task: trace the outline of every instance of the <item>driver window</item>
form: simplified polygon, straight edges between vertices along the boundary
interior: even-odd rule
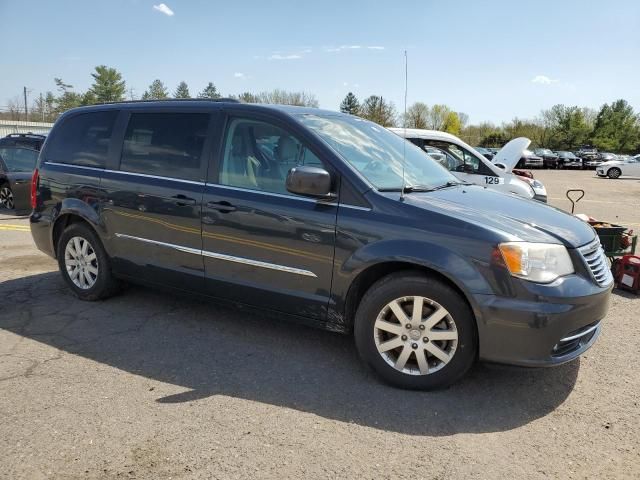
[[[284,130],[265,122],[241,119],[233,119],[229,125],[225,137],[225,144],[224,155],[220,172],[219,184],[269,192],[294,195],[286,190],[285,181],[290,168],[301,165],[324,167],[319,158],[294,137]]]

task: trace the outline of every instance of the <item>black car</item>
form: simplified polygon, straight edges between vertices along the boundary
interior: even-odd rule
[[[31,179],[37,160],[39,152],[29,148],[10,146],[0,146],[0,208],[15,210],[19,213],[30,211],[30,201],[29,196],[31,183]]]
[[[540,156],[543,160],[543,167],[548,168],[554,169],[558,168],[558,155],[553,152],[547,148],[539,148],[534,150],[535,155]]]
[[[521,159],[517,162],[516,168],[520,169],[527,168],[541,168],[544,166],[544,162],[543,158],[538,156],[530,150],[524,150]]]
[[[0,147],[12,146],[25,147],[39,151],[41,148],[46,138],[44,135],[29,133],[12,133],[0,139]]]
[[[558,168],[567,169],[572,169],[576,168],[579,169],[583,168],[582,159],[578,157],[573,153],[569,151],[558,151],[554,152],[558,155]]]
[[[590,145],[582,145],[579,150],[575,152],[575,155],[580,158],[581,158],[582,162],[583,168],[588,169],[594,169],[602,163],[598,149]]]
[[[167,101],[122,103],[73,109],[59,117],[44,146],[33,179],[32,235],[38,248],[57,259],[64,281],[81,300],[101,300],[117,292],[121,280],[152,285],[261,308],[278,316],[344,333],[353,333],[359,354],[386,381],[405,388],[428,389],[449,384],[464,375],[476,359],[530,366],[555,365],[574,359],[595,343],[608,308],[613,281],[597,236],[589,224],[547,205],[463,183],[421,150],[383,127],[354,116],[311,108],[241,104],[228,101]]]

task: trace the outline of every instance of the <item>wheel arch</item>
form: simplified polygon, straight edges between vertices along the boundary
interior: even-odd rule
[[[66,209],[61,211],[56,217],[51,230],[51,242],[53,249],[54,257],[57,257],[57,245],[62,233],[69,225],[79,223],[84,224],[94,232],[102,242],[102,237],[97,226],[97,219],[87,214],[80,210],[74,209]]]
[[[369,266],[358,273],[349,287],[344,304],[344,315],[345,329],[348,333],[352,331],[356,312],[362,298],[368,289],[375,283],[382,278],[394,273],[403,271],[410,272],[416,272],[427,277],[437,279],[451,288],[461,296],[469,307],[473,315],[476,328],[476,335],[478,335],[478,311],[469,293],[464,290],[457,282],[447,275],[433,266],[417,262],[388,260],[380,262]]]

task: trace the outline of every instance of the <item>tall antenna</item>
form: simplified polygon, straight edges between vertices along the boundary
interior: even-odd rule
[[[408,80],[408,61],[407,52],[405,49],[404,53],[405,67],[405,78],[404,101],[404,114],[403,125],[404,131],[403,136],[405,140],[403,143],[402,175],[402,184],[400,196],[400,201],[404,200],[404,192],[406,184],[405,175],[406,151],[406,141],[407,109],[407,102]]]

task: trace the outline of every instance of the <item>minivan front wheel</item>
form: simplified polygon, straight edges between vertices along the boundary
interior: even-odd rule
[[[357,348],[361,356],[385,381],[401,388],[427,390],[443,387],[451,384],[465,374],[475,361],[477,345],[475,322],[468,304],[456,291],[442,281],[416,273],[399,272],[385,277],[376,283],[366,292],[357,311],[354,329]]]
[[[57,257],[60,270],[64,279],[78,298],[89,301],[94,301],[108,297],[117,291],[118,281],[112,276],[108,257],[97,235],[88,227],[79,223],[75,223],[66,228],[59,239],[57,247]]]

